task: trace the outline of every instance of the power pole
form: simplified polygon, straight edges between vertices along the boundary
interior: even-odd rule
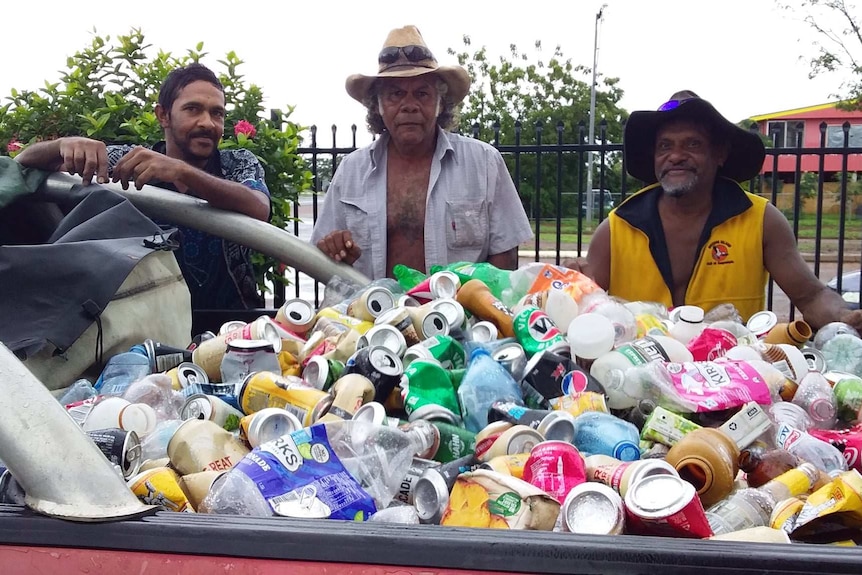
[[[603,13],[608,4],[604,3],[596,15],[594,33],[594,55],[592,71],[592,79],[590,95],[589,126],[589,130],[588,141],[590,145],[595,145],[595,116],[596,94],[596,85],[598,57],[598,42],[599,26],[603,18]],[[594,200],[592,175],[593,169],[593,151],[588,151],[587,156],[587,207],[586,216],[587,220],[592,221]]]

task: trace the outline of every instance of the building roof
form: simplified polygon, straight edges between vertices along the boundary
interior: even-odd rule
[[[838,105],[842,103],[842,101],[831,102],[792,109],[753,116],[748,119],[752,121],[758,122],[776,119],[790,119],[798,117],[817,115],[813,113],[825,110],[835,110]],[[839,115],[850,114],[855,114],[852,112],[848,112],[838,109]]]

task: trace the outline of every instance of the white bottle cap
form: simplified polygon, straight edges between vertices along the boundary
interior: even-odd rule
[[[134,431],[140,436],[147,435],[155,429],[157,422],[157,417],[154,409],[149,405],[142,403],[129,404],[121,410],[119,414],[119,424],[121,428],[127,431]]]
[[[689,323],[699,323],[703,322],[704,316],[704,310],[697,306],[685,305],[678,308],[677,316],[677,320]]]
[[[572,354],[583,359],[595,359],[612,349],[616,335],[613,323],[606,316],[596,313],[585,313],[574,318],[569,325],[567,333]]]

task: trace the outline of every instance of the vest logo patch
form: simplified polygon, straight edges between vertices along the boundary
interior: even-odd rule
[[[730,252],[731,244],[722,240],[717,240],[708,245],[709,246],[712,261],[707,262],[707,265],[721,265],[734,263],[730,256]]]

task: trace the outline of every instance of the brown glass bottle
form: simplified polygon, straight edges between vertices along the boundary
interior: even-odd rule
[[[799,462],[797,457],[786,450],[778,449],[766,450],[762,448],[751,448],[742,451],[739,458],[739,466],[747,475],[747,482],[750,487],[760,487],[780,475],[798,466]]]

